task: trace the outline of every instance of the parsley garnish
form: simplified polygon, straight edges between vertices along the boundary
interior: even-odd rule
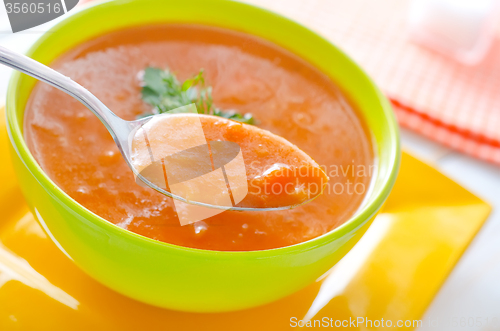
[[[212,90],[211,86],[206,86],[202,70],[192,78],[188,79],[181,84],[176,77],[171,71],[152,67],[147,67],[144,72],[143,78],[142,97],[143,101],[153,106],[153,113],[160,114],[195,102],[198,113],[218,116],[248,124],[254,124],[255,120],[251,113],[241,114],[232,110],[224,111],[214,106],[212,96]],[[142,116],[147,116],[151,114],[146,114]]]

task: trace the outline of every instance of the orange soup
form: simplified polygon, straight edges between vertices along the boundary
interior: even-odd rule
[[[151,110],[151,105],[142,101],[140,73],[148,66],[171,69],[183,81],[203,69],[207,81],[213,88],[213,101],[218,107],[253,114],[258,126],[288,140],[310,156],[324,169],[329,179],[323,194],[311,202],[290,210],[251,212],[227,211],[190,225],[180,226],[172,199],[152,190],[138,185],[106,129],[93,114],[75,99],[43,83],[37,83],[30,97],[25,114],[25,138],[32,153],[40,165],[53,181],[75,200],[96,214],[125,229],[164,242],[201,249],[236,251],[268,249],[293,245],[327,233],[347,221],[361,206],[369,188],[374,169],[374,155],[371,137],[354,108],[331,80],[315,68],[289,52],[264,40],[243,33],[211,27],[191,25],[156,25],[117,31],[87,42],[61,56],[51,66],[87,88],[120,117],[130,121]],[[272,168],[277,155],[262,146],[259,156],[251,159]],[[208,141],[222,137],[215,130],[206,137]]]

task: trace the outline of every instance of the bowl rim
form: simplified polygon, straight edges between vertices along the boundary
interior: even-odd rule
[[[376,154],[380,164],[385,161],[388,166],[388,172],[378,193],[372,200],[360,209],[345,222],[336,228],[317,237],[292,245],[270,249],[243,251],[221,251],[187,247],[160,241],[144,236],[122,228],[89,210],[72,198],[52,181],[37,162],[31,153],[24,139],[22,126],[18,125],[20,117],[24,124],[24,110],[19,117],[15,102],[17,90],[22,79],[21,73],[17,71],[13,72],[9,82],[5,107],[6,108],[7,130],[11,145],[24,165],[48,194],[62,205],[66,206],[91,223],[126,239],[135,240],[140,245],[151,245],[167,249],[175,249],[178,253],[216,256],[220,258],[242,257],[255,258],[261,258],[273,255],[290,254],[307,251],[327,244],[342,237],[372,218],[379,210],[389,195],[396,179],[398,173],[401,156],[399,133],[399,127],[390,103],[374,82],[361,67],[338,47],[316,32],[290,19],[261,7],[245,3],[233,1],[211,0],[205,3],[215,2],[219,5],[226,3],[258,10],[269,16],[274,16],[274,19],[280,20],[312,34],[351,62],[364,77],[376,94],[388,126],[387,136],[390,143],[391,152],[386,154],[386,161]],[[100,10],[106,6],[139,1],[142,0],[107,0],[83,5],[56,24],[52,29],[61,30],[70,21],[83,15],[91,15],[93,11]],[[45,32],[32,45],[25,54],[30,57],[44,41],[50,37],[51,32]]]

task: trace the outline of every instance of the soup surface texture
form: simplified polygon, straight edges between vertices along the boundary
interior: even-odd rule
[[[123,228],[157,240],[188,247],[214,250],[237,251],[268,249],[293,245],[327,233],[347,221],[361,205],[371,182],[374,159],[371,138],[363,123],[347,100],[329,78],[293,54],[264,40],[242,33],[211,27],[179,24],[140,27],[114,32],[84,43],[57,59],[51,66],[91,91],[120,117],[130,121],[151,110],[151,106],[141,100],[140,72],[149,66],[169,68],[182,80],[192,77],[203,67],[208,85],[212,86],[214,103],[220,108],[253,113],[260,127],[283,137],[300,148],[323,167],[330,179],[323,194],[310,203],[291,210],[266,212],[245,212],[227,211],[194,224],[180,226],[172,199],[136,184],[133,174],[125,163],[107,130],[91,112],[71,97],[43,83],[37,83],[30,97],[25,114],[24,130],[27,143],[36,160],[52,180],[75,200],[96,214]],[[272,165],[273,156],[263,148],[259,159]]]

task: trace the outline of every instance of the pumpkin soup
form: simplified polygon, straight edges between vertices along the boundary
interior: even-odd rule
[[[101,217],[123,228],[157,240],[189,247],[217,250],[257,250],[288,246],[320,236],[347,221],[361,205],[371,182],[374,159],[371,138],[359,116],[334,83],[312,66],[285,50],[264,40],[242,33],[211,27],[179,24],[138,27],[108,34],[87,42],[61,56],[51,66],[87,88],[120,117],[130,120],[151,112],[153,107],[141,98],[141,73],[148,67],[168,68],[183,80],[202,70],[212,88],[213,102],[222,109],[235,110],[240,114],[251,113],[257,126],[284,138],[301,149],[321,166],[330,179],[322,195],[309,203],[291,210],[258,212],[227,211],[191,225],[180,226],[172,199],[147,188],[138,186],[107,130],[90,111],[71,97],[47,85],[38,83],[30,96],[25,115],[25,135],[29,148],[40,165],[53,181],[78,202]],[[246,164],[249,192],[244,201],[257,202],[263,206],[276,205],[302,200],[306,190],[301,190],[308,182],[298,183],[293,180],[299,177],[325,181],[325,173],[307,177],[297,175],[296,159],[287,159],[288,151],[257,141],[252,141],[251,136],[237,137],[241,124],[222,117],[219,121],[202,121],[207,141],[239,139]],[[278,183],[281,188],[293,187],[295,195],[273,191],[269,183]],[[271,190],[262,194],[253,192],[252,187]]]

